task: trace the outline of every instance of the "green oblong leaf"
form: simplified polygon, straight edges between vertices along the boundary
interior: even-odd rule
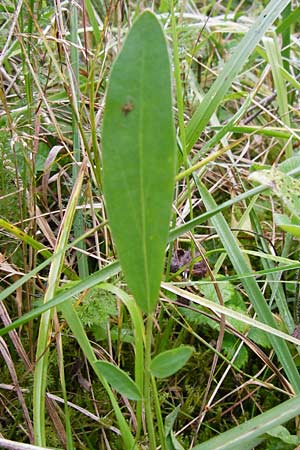
[[[166,41],[161,27],[157,19],[150,11],[146,11],[135,22],[112,69],[107,94],[103,123],[102,145],[103,167],[103,185],[109,221],[123,270],[129,287],[142,310],[149,313],[155,309],[163,269],[165,246],[167,242],[175,173],[175,162],[176,148],[172,109],[170,66]]]
[[[142,398],[141,394],[136,384],[128,375],[128,374],[118,367],[111,363],[106,361],[95,361],[94,364],[99,371],[109,384],[121,394],[132,400],[141,400]]]
[[[286,215],[282,214],[275,214],[275,222],[279,227],[285,231],[290,233],[294,236],[299,238],[300,236],[300,223],[293,223],[291,219]]]
[[[155,356],[151,362],[150,369],[152,374],[158,378],[164,378],[172,375],[182,368],[186,363],[191,356],[194,350],[194,348],[190,346],[180,346],[180,347],[170,350],[165,351]]]
[[[263,170],[254,172],[250,174],[249,179],[258,182],[263,185],[271,188],[275,195],[279,197],[294,216],[300,219],[300,181],[290,176],[278,169],[273,168],[270,170]]]

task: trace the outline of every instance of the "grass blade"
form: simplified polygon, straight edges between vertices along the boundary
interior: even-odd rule
[[[45,393],[47,381],[48,355],[48,344],[50,339],[51,329],[50,323],[51,321],[51,311],[48,310],[42,317],[40,323],[36,354],[36,365],[34,375],[33,407],[35,440],[38,445],[45,445]],[[65,214],[64,221],[62,222],[56,250],[59,252],[65,247],[68,239],[82,185],[86,163],[83,163],[76,184],[73,189],[68,207]],[[64,257],[64,252],[62,252],[59,257],[52,262],[48,279],[48,287],[45,293],[44,302],[45,304],[54,296],[55,290],[58,286]]]
[[[203,100],[194,114],[187,127],[187,150],[191,149],[210,119],[212,114],[220,103],[231,84],[236,76],[240,71],[250,55],[268,28],[280,14],[283,9],[288,5],[289,0],[272,0],[262,12],[252,27],[239,44],[231,58],[226,64],[222,72],[218,77],[205,96]]]
[[[71,66],[69,71],[69,75],[73,82],[74,88],[72,119],[72,134],[74,163],[72,169],[72,174],[73,182],[75,185],[79,171],[79,167],[81,159],[81,154],[80,135],[77,122],[76,110],[78,115],[78,113],[80,102],[80,91],[79,87],[80,83],[79,76],[79,61],[78,40],[78,19],[77,4],[71,3],[70,10],[70,35],[71,49],[70,60]],[[82,210],[78,210],[75,215],[73,226],[75,238],[77,238],[83,234],[85,226],[83,212]],[[78,267],[80,278],[85,278],[89,275],[88,262],[85,254],[79,251],[76,254],[78,263]],[[86,246],[84,241],[80,241],[78,245],[80,250],[86,251]]]
[[[218,214],[211,219],[214,226],[232,263],[237,274],[241,273],[245,274],[252,272],[242,254],[238,244],[222,214]],[[253,277],[244,277],[241,281],[258,315],[259,320],[275,328],[276,324],[271,312],[262,294],[256,281]],[[300,376],[287,345],[285,342],[270,334],[269,339],[284,369],[286,374],[296,393],[300,393]],[[216,207],[215,202],[206,188],[203,184],[199,182],[198,189],[205,205],[208,210]]]
[[[251,447],[245,446],[253,441],[258,437],[275,427],[295,417],[300,414],[300,396],[297,396],[289,400],[288,400],[266,412],[242,424],[227,432],[223,433],[219,436],[201,444],[195,446],[191,450],[237,450],[246,448],[253,448],[251,444]]]
[[[98,367],[94,364],[95,360],[95,354],[76,311],[70,301],[61,305],[61,309],[66,320],[70,328],[87,359],[93,368],[98,378],[106,390],[112,404],[119,425],[123,440],[125,450],[138,450],[130,430],[129,426],[126,421],[110,387],[105,379],[102,375]]]
[[[283,63],[279,47],[277,35],[272,36],[274,37],[265,37],[263,40],[269,62],[271,66],[274,83],[275,92],[277,93],[277,97],[279,112],[280,117],[283,123],[286,125],[287,129],[291,126],[289,115],[289,110],[287,90],[286,84],[283,75],[282,77],[281,69],[284,69]],[[293,150],[292,143],[288,142],[285,153],[287,158],[292,157],[293,155]]]

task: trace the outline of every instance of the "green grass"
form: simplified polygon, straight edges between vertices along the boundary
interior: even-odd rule
[[[1,431],[0,446],[79,449],[225,449],[295,449],[300,445],[298,417],[300,413],[299,232],[300,176],[298,95],[299,85],[298,7],[289,1],[241,2],[157,2],[151,13],[141,13],[152,4],[85,1],[82,5],[29,1],[18,3],[6,0],[0,6],[1,47],[0,96],[0,276]]]

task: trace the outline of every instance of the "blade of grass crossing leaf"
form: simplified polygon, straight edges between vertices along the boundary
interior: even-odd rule
[[[287,90],[285,82],[280,70],[283,66],[282,58],[278,44],[278,39],[276,35],[273,35],[273,37],[264,37],[263,40],[269,62],[270,63],[273,77],[275,91],[277,95],[277,99],[279,110],[280,117],[283,122],[289,129],[291,125],[289,116],[289,112]],[[291,142],[287,144],[285,152],[287,158],[293,156],[293,148]]]
[[[230,200],[224,202],[220,205],[215,205],[215,207],[211,208],[207,211],[199,216],[174,229],[170,229],[169,240],[173,240],[192,229],[197,225],[199,225],[215,215],[219,212],[239,202],[258,194],[263,192],[269,188],[269,186],[258,186],[243,193]],[[300,167],[298,167],[286,173],[290,176],[295,176],[300,174]]]
[[[74,96],[72,99],[76,104],[76,109],[73,107],[72,114],[72,127],[73,149],[73,153],[74,161],[72,169],[72,173],[73,183],[76,183],[79,170],[79,164],[81,160],[81,152],[80,137],[75,110],[78,111],[80,99],[79,87],[80,83],[79,76],[79,63],[78,40],[78,14],[77,10],[78,6],[75,2],[71,2],[70,9],[70,30],[71,52],[70,59],[71,57],[71,68],[70,75],[73,79],[74,91]],[[78,269],[80,278],[85,278],[89,275],[87,258],[83,251],[77,251],[76,256],[78,264]],[[77,238],[84,233],[83,210],[79,209],[75,214],[73,226],[75,238]],[[84,241],[80,241],[78,245],[79,249],[86,250],[86,246]]]
[[[94,364],[95,360],[95,354],[76,311],[71,300],[61,305],[62,312],[72,332],[86,357],[106,391],[109,397],[116,416],[121,433],[125,450],[138,450],[134,438],[118,404],[118,403],[109,385],[103,376],[97,365]]]
[[[229,227],[222,214],[217,214],[211,220],[224,246],[237,274],[241,273],[245,274],[252,272],[242,254],[237,241],[234,237]],[[279,360],[280,361],[287,376],[296,393],[300,393],[300,375],[292,358],[287,343],[270,334],[269,339]],[[246,277],[240,280],[241,281],[258,315],[259,320],[275,328],[276,324],[271,312],[263,296],[255,279]],[[215,208],[216,204],[203,183],[198,182],[198,189],[207,210]]]
[[[68,286],[46,303],[44,303],[31,311],[22,315],[20,318],[4,328],[0,329],[0,336],[6,335],[9,331],[27,323],[50,309],[60,305],[76,295],[78,295],[88,289],[93,287],[106,280],[116,275],[120,272],[121,268],[118,262],[114,262],[95,273],[91,275],[86,279],[79,282],[71,283],[71,286],[67,285]],[[4,298],[32,277],[38,271],[34,272],[32,271],[30,276],[25,276],[19,281],[13,284],[14,289],[10,289],[4,290],[9,292]],[[48,264],[48,260],[38,267],[40,270]],[[0,301],[3,299],[0,292]]]
[[[291,132],[282,128],[268,127],[262,128],[258,126],[232,126],[229,130],[233,133],[246,134],[246,133],[250,134],[255,134],[286,139],[290,138]],[[285,78],[289,81],[293,77],[281,68],[280,67],[280,71],[284,78]],[[293,79],[294,83],[294,87],[299,90],[300,83]],[[298,129],[291,128],[294,136],[300,139],[297,135]],[[220,128],[223,129],[223,125],[222,127],[210,127],[213,129],[219,130]]]
[[[165,38],[161,26],[154,15],[149,11],[145,11],[136,21],[130,31],[123,48],[113,66],[110,77],[103,123],[103,185],[109,221],[123,270],[129,287],[142,310],[149,313],[154,310],[157,300],[164,261],[164,254],[167,241],[175,172],[175,137],[172,113],[172,104],[169,57]]]
[[[296,345],[300,345],[300,340],[291,335],[285,333],[281,331],[276,328],[251,318],[248,316],[232,309],[223,306],[205,298],[198,296],[168,283],[162,283],[163,288],[178,295],[206,308],[207,308],[224,315],[230,317],[243,323],[259,329],[263,331],[268,334],[276,336],[291,342]]]
[[[10,331],[23,325],[37,317],[43,313],[54,307],[57,307],[71,298],[76,296],[83,292],[116,275],[120,272],[121,268],[118,262],[115,262],[104,268],[92,275],[87,279],[72,284],[72,288],[68,286],[55,296],[48,302],[23,315],[12,323],[4,328],[0,329],[0,336],[3,336]],[[276,268],[257,272],[256,275],[264,274],[270,272],[275,272],[285,270],[294,270],[299,268],[299,263],[295,263]],[[252,273],[248,273],[226,278],[233,281],[241,278],[242,277],[253,277]],[[18,287],[22,285],[21,279],[13,291]],[[294,338],[292,336],[290,341],[294,342]],[[219,311],[226,315],[226,311]],[[250,324],[256,326],[255,322]],[[46,267],[46,261],[43,266]],[[32,277],[28,277],[26,280],[30,279]],[[238,316],[232,316],[238,319]],[[184,293],[180,292],[181,296]],[[283,336],[286,338],[290,336]],[[269,329],[268,332],[272,332]]]
[[[142,395],[137,386],[135,382],[131,379],[127,373],[118,367],[111,363],[106,361],[102,361],[96,360],[94,364],[109,384],[120,393],[129,399],[134,400],[141,400]]]
[[[212,115],[228,90],[236,76],[239,73],[249,57],[269,27],[280,14],[283,9],[288,5],[289,0],[271,0],[266,7],[255,21],[253,25],[249,31],[238,45],[229,61],[225,65],[222,72],[217,78],[207,93],[191,119],[187,127],[187,149],[190,150],[197,140],[210,119]]]
[[[51,311],[47,311],[41,318],[37,343],[36,358],[36,365],[34,373],[33,409],[35,440],[38,445],[46,445],[45,428],[45,395],[47,380],[48,356],[49,353],[47,347],[50,341],[51,329],[50,325],[51,319]],[[70,231],[72,226],[75,210],[79,197],[83,180],[86,163],[83,163],[78,176],[77,182],[74,186],[64,218],[60,228],[56,251],[60,252],[66,246]],[[48,280],[48,286],[45,293],[44,304],[53,298],[60,279],[62,265],[63,265],[64,252],[61,252],[60,257],[54,260],[51,265]]]
[[[143,392],[144,370],[144,352],[145,334],[145,330],[142,316],[141,311],[135,301],[127,293],[120,289],[108,283],[104,283],[100,285],[104,289],[115,294],[124,304],[128,310],[133,324],[134,335],[135,339],[134,341],[135,349],[135,381],[137,385],[140,392]],[[141,430],[142,420],[142,402],[138,400],[137,405],[137,412],[136,410],[138,428],[137,431],[137,436],[139,436]]]
[[[218,436],[192,448],[192,450],[238,450],[248,448],[248,444],[255,441],[258,437],[277,426],[295,417],[300,414],[300,395],[286,401],[266,412],[226,432],[222,433]]]

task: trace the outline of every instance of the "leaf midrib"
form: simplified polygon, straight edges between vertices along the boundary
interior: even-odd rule
[[[138,143],[139,165],[139,177],[141,213],[141,227],[142,249],[144,262],[145,278],[145,290],[147,306],[148,311],[150,308],[150,291],[149,276],[148,257],[147,240],[146,217],[146,203],[145,194],[144,171],[144,133],[143,131],[147,124],[144,124],[144,104],[145,104],[143,96],[144,90],[145,64],[144,52],[144,48],[142,48],[141,53],[140,76],[141,83],[140,84],[139,98],[140,112],[138,115]]]

